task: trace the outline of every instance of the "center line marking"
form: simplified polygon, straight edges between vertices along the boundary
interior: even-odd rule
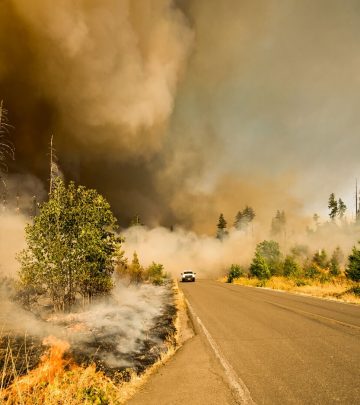
[[[241,404],[249,404],[255,405],[255,403],[252,399],[249,391],[245,384],[238,376],[233,368],[221,352],[221,350],[207,329],[204,325],[201,320],[196,314],[191,305],[187,299],[185,299],[187,305],[193,318],[195,319],[202,329],[206,337],[216,356],[220,362],[224,369],[230,386],[234,391],[239,399]]]

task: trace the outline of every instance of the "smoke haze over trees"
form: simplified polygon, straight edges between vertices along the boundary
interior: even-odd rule
[[[269,221],[280,206],[289,216],[316,213],[327,215],[322,203],[331,191],[343,196],[351,216],[354,178],[360,171],[357,155],[357,134],[360,128],[359,115],[350,107],[359,103],[359,84],[354,79],[360,67],[356,55],[359,48],[359,14],[356,2],[350,1],[346,7],[334,0],[320,0],[309,5],[293,0],[285,4],[275,0],[252,3],[234,0],[221,3],[214,0],[190,1],[150,0],[144,4],[112,0],[77,3],[66,1],[51,6],[44,0],[12,0],[0,3],[0,87],[11,122],[15,127],[14,139],[18,160],[9,167],[13,175],[31,175],[45,183],[48,178],[47,163],[44,159],[51,133],[55,134],[59,160],[65,177],[97,189],[107,197],[123,226],[138,213],[146,225],[182,225],[211,234],[219,212],[231,219],[244,201],[253,207],[259,220]],[[210,34],[208,29],[210,21],[216,25]],[[346,165],[340,164],[346,155]]]

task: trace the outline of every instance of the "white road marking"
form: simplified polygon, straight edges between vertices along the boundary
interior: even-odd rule
[[[221,352],[221,350],[209,332],[204,325],[201,320],[196,314],[191,305],[187,299],[185,299],[187,305],[193,318],[195,319],[202,329],[214,352],[224,369],[230,386],[233,390],[237,396],[241,404],[251,405],[251,404],[255,405],[255,403],[252,399],[249,391],[245,384],[238,376],[233,368]]]

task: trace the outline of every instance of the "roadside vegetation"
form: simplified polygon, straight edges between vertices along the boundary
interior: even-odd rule
[[[77,185],[73,182],[66,183],[61,176],[51,138],[50,157],[50,183],[48,200],[39,204],[35,199],[33,210],[25,229],[27,247],[17,254],[20,267],[17,279],[3,276],[0,280],[0,291],[5,323],[0,326],[0,403],[5,404],[121,404],[131,396],[143,375],[171,352],[175,342],[175,328],[176,308],[173,302],[173,291],[171,282],[162,265],[154,262],[148,267],[142,267],[135,251],[129,264],[122,248],[124,240],[118,233],[117,221],[106,199],[95,190]],[[14,147],[8,139],[6,112],[1,101],[0,108],[0,185],[4,190],[3,209],[6,213],[6,160],[14,156]],[[122,334],[135,340],[118,348]],[[157,294],[156,305],[151,303],[152,293]],[[126,319],[135,315],[137,320]],[[126,323],[118,325],[125,318]],[[57,337],[50,335],[53,330]]]
[[[236,264],[232,264],[223,280],[229,283],[291,291],[318,296],[360,303],[360,250],[355,246],[346,261],[344,254],[338,246],[331,254],[323,249],[313,252],[306,246],[301,245],[292,247],[289,253],[285,255],[281,252],[279,243],[273,240],[265,240],[257,245],[252,261],[247,270]]]
[[[263,241],[257,244],[251,262],[245,267],[235,263],[228,268],[222,281],[229,283],[291,291],[346,301],[360,303],[360,243],[352,248],[352,252],[346,254],[337,246],[332,252],[324,249],[314,250],[308,245],[296,245],[286,249],[281,247],[286,239],[287,219],[284,211],[278,210],[271,222],[270,233],[271,239]],[[328,199],[329,221],[321,225],[317,213],[313,217],[315,229],[308,229],[309,240],[318,233],[335,232],[344,228],[352,231],[356,236],[360,227],[360,216],[358,204],[356,208],[356,220],[352,223],[345,222],[344,216],[347,208],[342,199],[337,199],[332,192]],[[244,215],[240,212],[236,217],[234,227],[238,229],[237,224],[242,224],[240,229],[247,229],[255,216],[254,212],[249,216],[245,216],[246,220],[242,223]],[[226,230],[221,227],[223,236]],[[222,215],[223,223],[227,223]]]

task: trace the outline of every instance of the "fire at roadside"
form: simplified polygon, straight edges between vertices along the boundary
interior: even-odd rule
[[[8,300],[5,310],[0,317],[2,328],[0,339],[0,390],[9,387],[13,381],[23,375],[29,374],[32,370],[41,368],[41,362],[48,345],[52,346],[47,337],[51,335],[67,344],[63,354],[65,369],[71,365],[80,365],[84,367],[95,365],[96,371],[100,371],[116,383],[129,380],[133,373],[140,374],[160,359],[175,342],[175,328],[176,308],[172,281],[167,281],[164,285],[156,286],[150,284],[128,285],[119,282],[111,296],[104,301],[95,302],[84,311],[79,311],[69,314],[36,314],[18,308],[17,304]]]

